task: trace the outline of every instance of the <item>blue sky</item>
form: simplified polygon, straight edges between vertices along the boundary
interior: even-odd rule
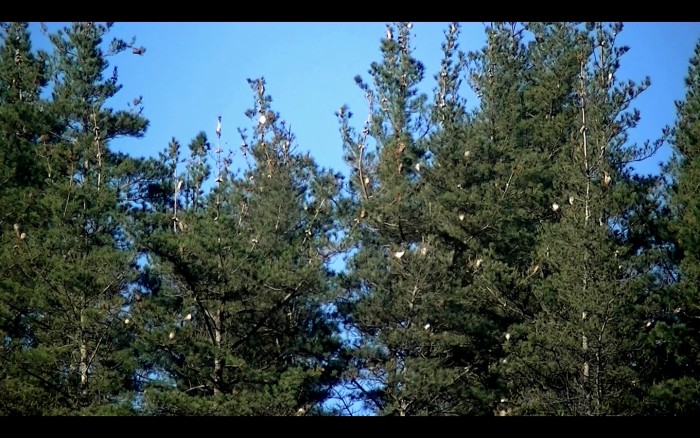
[[[320,165],[345,172],[335,111],[346,102],[356,115],[355,123],[359,125],[366,115],[364,97],[352,78],[358,74],[366,78],[370,62],[380,60],[379,42],[385,31],[384,22],[358,23],[347,22],[333,23],[251,23],[161,23],[115,23],[112,35],[128,39],[134,36],[147,50],[143,57],[126,52],[110,59],[110,64],[118,66],[123,90],[109,103],[119,109],[138,96],[143,95],[144,114],[151,122],[145,138],[120,140],[112,144],[115,148],[137,156],[155,155],[166,147],[173,136],[185,145],[202,129],[213,139],[217,116],[221,114],[223,124],[222,143],[237,152],[240,144],[237,128],[253,125],[242,113],[252,105],[254,97],[245,79],[264,76],[267,82],[266,90],[273,97],[273,107],[290,124],[301,151],[310,151]],[[700,23],[634,23],[627,23],[618,40],[632,48],[623,58],[618,80],[630,78],[639,82],[648,74],[653,84],[636,102],[643,119],[631,137],[638,142],[659,137],[663,126],[675,120],[674,101],[683,97],[685,76],[692,50],[700,35]],[[423,90],[432,97],[433,75],[438,71],[444,31],[449,23],[417,23],[413,27],[415,56],[427,66]],[[484,42],[484,23],[463,23],[460,47],[464,51],[480,49]],[[650,161],[636,167],[644,173],[656,170],[658,161],[668,157],[669,149],[665,148]],[[31,26],[36,48],[48,48],[48,43],[35,24]],[[476,102],[474,94],[465,84],[462,91],[472,105]],[[46,23],[51,31],[58,28],[61,23]]]

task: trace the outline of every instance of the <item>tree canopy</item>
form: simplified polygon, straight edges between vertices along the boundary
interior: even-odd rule
[[[440,70],[431,73],[416,55],[412,22],[389,23],[379,42],[379,58],[354,80],[366,108],[338,107],[338,150],[347,166],[340,170],[320,167],[273,105],[264,76],[248,79],[254,105],[242,111],[251,120],[248,127],[231,127],[219,115],[214,133],[193,132],[188,144],[173,137],[157,156],[141,158],[112,149],[113,140],[143,138],[149,126],[140,97],[122,109],[111,99],[121,91],[117,65],[123,54],[147,55],[146,48],[113,36],[113,23],[77,22],[48,35],[51,51],[33,50],[28,23],[2,23],[0,27],[0,415],[256,415],[688,415],[700,412],[700,172],[700,40],[691,59],[675,124],[641,145],[629,140],[641,117],[634,102],[651,84],[649,77],[620,78],[628,47],[618,43],[623,23],[495,23],[485,26],[485,46],[469,53],[461,50],[461,24],[445,25]],[[667,142],[675,155],[654,176],[636,173],[633,163],[650,159]],[[238,131],[242,146],[233,151],[221,139],[222,130]],[[465,87],[472,88],[479,101],[468,106]]]

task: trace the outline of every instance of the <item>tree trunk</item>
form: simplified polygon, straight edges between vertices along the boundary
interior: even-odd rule
[[[80,316],[80,361],[79,365],[80,379],[80,394],[83,399],[87,398],[88,390],[88,349],[84,334],[85,328],[85,322],[84,311],[81,309]]]
[[[220,355],[219,349],[221,348],[222,342],[222,313],[220,309],[215,312],[214,318],[215,340],[215,345],[217,349],[214,360],[214,394],[219,396],[222,392],[223,378],[223,372],[225,364],[225,360]]]

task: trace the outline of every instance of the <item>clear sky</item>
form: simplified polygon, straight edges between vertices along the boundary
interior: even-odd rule
[[[334,23],[210,23],[115,23],[112,35],[130,39],[133,35],[147,50],[143,57],[126,52],[110,59],[111,64],[118,66],[123,89],[110,104],[121,109],[136,96],[143,95],[144,114],[151,122],[144,139],[118,141],[112,146],[134,155],[154,155],[165,147],[173,136],[185,146],[202,129],[213,140],[217,116],[221,114],[223,123],[222,142],[237,152],[240,142],[237,127],[249,128],[252,124],[242,113],[252,105],[254,97],[245,79],[264,76],[267,82],[266,90],[273,97],[273,108],[289,123],[297,137],[299,149],[310,151],[320,165],[345,172],[335,111],[346,102],[356,115],[355,123],[359,125],[366,115],[365,99],[353,79],[358,73],[367,79],[370,62],[380,60],[379,43],[386,29],[383,22],[359,23],[348,22]],[[643,118],[633,137],[637,141],[658,138],[663,126],[676,120],[674,101],[684,96],[684,80],[692,50],[700,35],[700,23],[627,23],[618,40],[632,48],[623,58],[618,79],[633,79],[639,82],[648,74],[653,84],[636,102]],[[415,54],[427,67],[423,90],[431,95],[442,52],[440,46],[448,23],[416,23],[413,27]],[[464,51],[480,49],[484,42],[484,23],[463,23],[460,47]],[[670,156],[667,147],[649,162],[636,167],[644,173],[657,170],[657,162]],[[36,48],[46,48],[48,43],[38,30],[38,24],[32,24]],[[472,105],[476,98],[465,83],[462,91]],[[47,23],[50,30],[56,29],[61,23]]]

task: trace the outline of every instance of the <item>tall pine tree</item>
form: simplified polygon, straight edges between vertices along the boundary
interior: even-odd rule
[[[615,40],[622,28],[621,24],[606,25],[591,22],[582,33],[572,23],[560,36],[568,46],[576,50],[579,72],[574,78],[569,75],[562,78],[574,82],[564,86],[572,91],[568,105],[575,107],[575,116],[562,125],[564,135],[555,140],[560,151],[552,160],[552,193],[547,214],[537,234],[537,250],[532,273],[538,275],[532,291],[538,307],[534,319],[513,325],[507,335],[506,347],[509,354],[503,368],[511,388],[504,407],[520,414],[582,415],[631,414],[639,412],[638,393],[640,367],[643,359],[643,343],[641,333],[652,324],[644,319],[649,311],[641,304],[653,280],[649,267],[629,240],[636,216],[629,213],[635,209],[639,190],[647,188],[633,176],[629,164],[647,157],[654,145],[642,148],[627,144],[628,132],[639,120],[638,110],[627,111],[633,101],[649,84],[647,79],[640,86],[631,81],[614,83],[621,57],[629,48],[616,46]]]
[[[44,176],[37,143],[46,141],[49,117],[45,110],[46,102],[39,97],[47,83],[46,66],[46,53],[32,51],[27,23],[5,23],[1,25],[3,42],[0,50],[0,211],[0,233],[2,243],[0,250],[0,366],[0,414],[40,414],[52,396],[50,387],[36,388],[24,384],[28,377],[26,352],[34,342],[33,328],[37,322],[30,294],[25,286],[31,284],[31,280],[26,278],[16,270],[15,260],[20,247],[25,242],[21,235],[28,229],[42,225],[42,219],[37,215],[36,199],[44,185]]]
[[[663,326],[658,327],[657,334],[653,339],[655,348],[652,352],[661,367],[662,375],[655,374],[649,396],[652,401],[649,411],[659,414],[678,413],[688,414],[697,413],[700,408],[700,346],[697,339],[700,328],[700,241],[698,237],[700,230],[700,203],[697,199],[698,178],[700,178],[700,42],[697,42],[685,80],[686,94],[684,99],[676,103],[677,119],[673,132],[674,159],[667,168],[671,182],[669,203],[672,210],[672,230],[676,256],[680,263],[672,276],[678,279],[666,304],[668,311]]]
[[[132,265],[135,258],[131,243],[124,233],[124,208],[119,207],[120,187],[114,184],[118,159],[109,149],[109,141],[118,137],[143,135],[147,125],[145,118],[131,111],[115,111],[106,106],[106,101],[120,90],[115,69],[107,80],[103,76],[109,65],[105,56],[123,51],[129,44],[117,39],[113,40],[107,54],[103,49],[103,41],[112,24],[75,23],[50,36],[54,46],[52,96],[49,112],[55,119],[55,126],[42,133],[37,151],[42,163],[43,190],[36,195],[38,223],[18,223],[21,241],[16,250],[12,266],[24,278],[20,289],[31,298],[33,322],[31,330],[30,348],[26,350],[25,385],[30,390],[45,391],[49,405],[42,413],[54,414],[116,412],[113,408],[131,410],[134,385],[134,362],[129,349],[130,340],[123,323],[125,293],[136,275]]]
[[[462,186],[472,183],[463,178],[472,124],[459,90],[467,59],[458,49],[459,25],[453,22],[445,33],[441,69],[435,76],[437,83],[433,105],[428,109],[426,96],[418,94],[417,88],[424,76],[424,66],[412,55],[410,23],[388,26],[386,38],[382,39],[382,62],[371,64],[373,87],[356,78],[370,105],[370,115],[361,134],[355,133],[349,126],[350,115],[344,106],[339,114],[347,161],[352,169],[350,190],[355,207],[349,221],[349,239],[356,244],[344,280],[347,293],[342,308],[346,314],[352,342],[353,367],[348,375],[349,386],[368,409],[380,415],[453,415],[490,413],[496,383],[490,371],[490,341],[482,338],[490,329],[490,322],[464,293],[465,279],[479,269],[481,262],[469,248],[470,238],[461,227],[471,212],[463,207]]]
[[[180,145],[174,138],[163,160],[169,166],[171,202],[164,202],[148,217],[140,240],[148,250],[149,261],[140,296],[133,310],[131,324],[138,338],[144,365],[152,373],[143,404],[146,413],[162,415],[302,415],[322,412],[340,372],[340,344],[334,323],[328,312],[332,296],[331,274],[326,265],[334,245],[336,199],[340,185],[339,176],[317,167],[309,156],[296,151],[295,138],[279,115],[271,109],[271,98],[266,92],[263,78],[249,81],[255,95],[255,106],[246,113],[255,124],[250,137],[241,131],[243,142],[239,156],[250,166],[241,177],[232,170],[233,154],[225,155],[220,143],[221,119],[218,123],[215,147],[203,131],[190,143],[190,154],[183,172]]]

